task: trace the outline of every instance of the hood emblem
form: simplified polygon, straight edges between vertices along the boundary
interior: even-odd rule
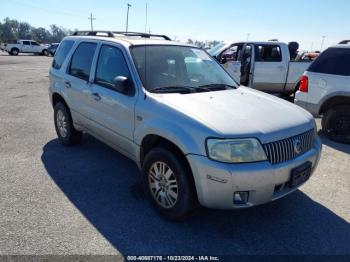
[[[300,139],[294,139],[293,142],[294,151],[296,154],[300,154],[302,150],[302,144]]]

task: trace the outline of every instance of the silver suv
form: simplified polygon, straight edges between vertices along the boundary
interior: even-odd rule
[[[138,33],[94,32],[78,32],[62,41],[55,56],[50,73],[50,97],[54,110],[54,122],[59,140],[65,145],[73,145],[81,142],[83,131],[90,134],[136,162],[142,173],[143,180],[149,197],[157,210],[167,218],[177,220],[185,218],[198,203],[208,208],[231,209],[251,207],[278,199],[294,191],[308,179],[316,168],[320,157],[321,143],[316,134],[316,126],[313,117],[301,108],[273,96],[238,85],[222,67],[202,49],[172,41],[165,36]]]

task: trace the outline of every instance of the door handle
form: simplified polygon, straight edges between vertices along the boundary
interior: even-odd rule
[[[100,101],[101,100],[101,96],[97,93],[92,93],[92,95],[95,101]]]
[[[65,81],[64,83],[66,88],[71,88],[71,83],[69,81]]]

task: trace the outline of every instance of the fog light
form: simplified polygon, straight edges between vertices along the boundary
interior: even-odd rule
[[[249,196],[249,192],[247,191],[238,191],[234,193],[234,197],[233,201],[235,205],[243,205],[247,203],[248,201]]]

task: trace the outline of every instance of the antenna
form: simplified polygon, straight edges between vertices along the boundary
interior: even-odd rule
[[[148,19],[148,4],[146,1],[146,8],[145,13],[146,11],[145,24],[145,33],[147,33]]]
[[[129,17],[129,10],[131,6],[132,5],[128,3],[127,6],[127,11],[126,26],[126,32],[128,32]]]
[[[93,21],[97,19],[95,18],[94,18],[92,13],[91,13],[89,18],[88,18],[90,21],[91,27],[91,31],[93,31]]]

